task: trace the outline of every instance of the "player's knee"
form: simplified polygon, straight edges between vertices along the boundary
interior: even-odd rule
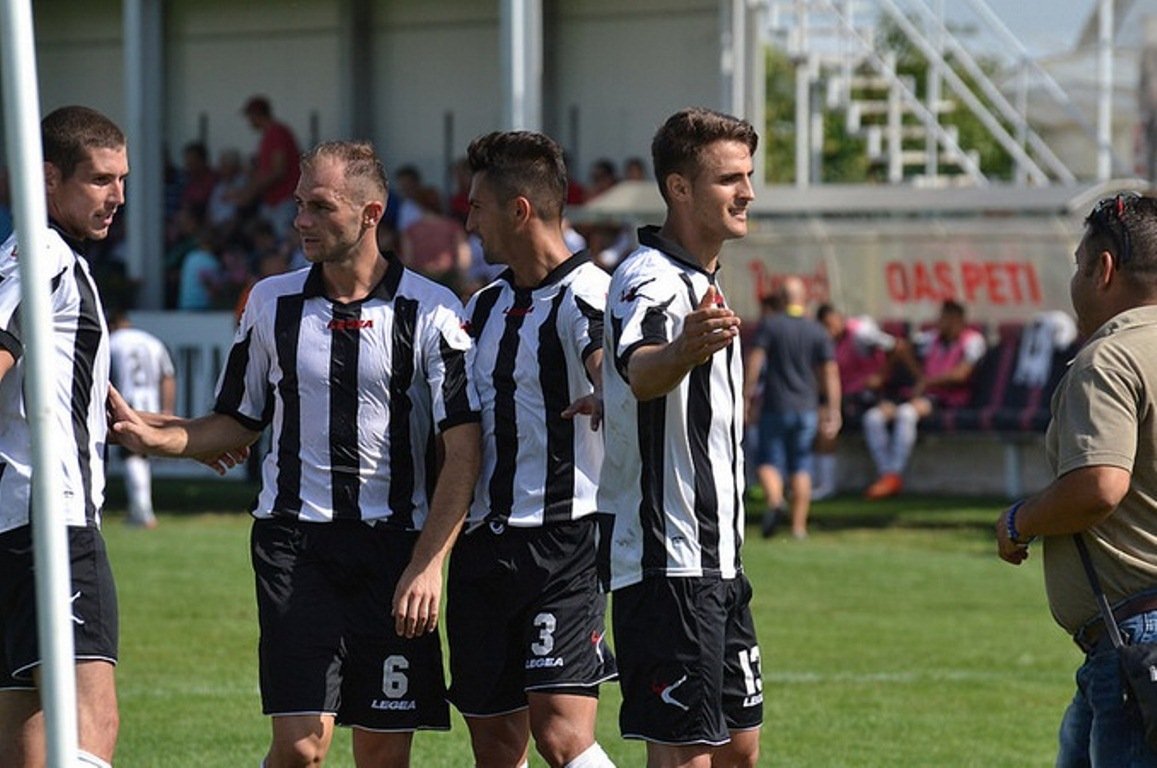
[[[266,760],[267,768],[307,768],[311,766],[319,766],[323,764],[328,745],[318,738],[310,736],[291,740],[285,740],[274,743]]]
[[[885,415],[882,409],[878,407],[873,407],[866,412],[863,416],[863,422],[865,426],[873,426],[883,428],[886,424],[886,420]]]
[[[486,727],[477,722],[468,720],[471,736],[471,742],[477,768],[504,767],[521,765],[527,750],[527,736],[524,732],[512,727],[495,727],[496,723],[487,723]]]

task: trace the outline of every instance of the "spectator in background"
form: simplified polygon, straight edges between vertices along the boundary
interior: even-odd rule
[[[921,359],[919,363],[910,353],[896,356],[908,369],[916,381],[907,400],[898,404],[886,399],[869,409],[863,419],[864,435],[879,476],[864,493],[867,499],[879,499],[899,494],[903,486],[902,474],[910,457],[917,435],[917,424],[939,408],[952,408],[966,405],[971,396],[970,380],[976,364],[984,354],[986,347],[983,335],[968,326],[965,307],[952,299],[943,303],[936,327],[918,334],[914,343]]]
[[[133,327],[126,312],[119,308],[111,311],[109,321],[110,380],[127,403],[134,409],[170,415],[175,412],[176,392],[175,370],[168,350],[160,340],[142,329]],[[149,459],[145,456],[122,449],[124,479],[128,505],[127,524],[149,529],[155,528],[157,523],[153,508]]]
[[[448,203],[448,213],[465,226],[470,210],[469,193],[472,175],[467,157],[457,159],[452,165],[450,169],[454,187]]]
[[[207,221],[213,228],[223,232],[230,232],[240,224],[239,217],[241,213],[237,200],[241,192],[248,183],[241,157],[238,150],[230,148],[220,151],[215,170],[216,181],[207,201],[206,212]]]
[[[576,205],[581,205],[586,202],[587,196],[586,191],[573,172],[573,160],[569,154],[564,151],[564,163],[567,169],[567,193],[566,202],[567,206]]]
[[[293,195],[300,171],[299,165],[300,149],[292,130],[286,125],[274,119],[269,99],[256,95],[246,102],[243,112],[251,127],[261,134],[254,171],[247,186],[236,198],[238,205],[259,204],[259,214],[272,224],[279,238],[288,239],[293,233],[292,227],[296,211]]]
[[[762,520],[761,531],[765,538],[773,534],[780,518],[784,514],[785,482],[789,484],[792,534],[797,539],[806,538],[811,495],[812,454],[817,431],[833,440],[841,427],[839,374],[835,361],[832,340],[822,325],[805,316],[806,289],[799,277],[785,278],[782,285],[783,311],[770,314],[762,320],[745,363],[745,387],[747,422],[756,414],[756,392],[761,389],[761,406],[759,410],[759,443],[757,475],[764,491],[767,506]],[[821,392],[824,406],[816,416]]]
[[[419,194],[422,188],[422,177],[416,166],[410,165],[404,165],[395,172],[391,190],[390,198],[396,201],[397,208],[392,222],[395,232],[399,235],[422,216],[422,208],[418,201]]]
[[[839,371],[842,415],[844,420],[857,419],[878,402],[889,376],[893,354],[899,347],[899,341],[892,335],[883,331],[873,319],[867,316],[846,317],[830,304],[822,304],[817,311],[817,319],[826,329],[833,341],[836,365]],[[836,440],[821,433],[817,438],[812,499],[819,500],[834,494],[837,488]]]
[[[602,158],[592,163],[589,175],[590,181],[587,191],[587,199],[593,199],[604,193],[616,185],[619,181],[614,163],[610,159]]]
[[[458,292],[464,276],[471,264],[471,254],[464,227],[456,220],[440,212],[437,192],[429,188],[421,188],[416,192],[420,214],[418,218],[401,232],[399,240],[399,253],[404,264],[420,274],[445,285]]]
[[[222,278],[222,264],[215,251],[214,239],[209,229],[201,225],[197,232],[195,246],[185,254],[180,266],[178,288],[177,309],[204,311],[214,308],[214,297],[216,289]]]
[[[183,147],[182,155],[181,192],[180,205],[191,205],[207,210],[210,198],[217,181],[216,175],[209,163],[207,149],[202,142],[190,142]]]
[[[643,181],[647,180],[647,167],[645,161],[641,158],[636,156],[627,159],[624,164],[624,180],[631,181]]]
[[[0,241],[6,239],[13,232],[13,216],[11,207],[11,203],[9,179],[9,174],[6,166],[0,166]]]

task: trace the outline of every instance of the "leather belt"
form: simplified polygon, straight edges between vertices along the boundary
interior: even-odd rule
[[[1126,600],[1113,609],[1113,615],[1118,624],[1140,614],[1157,611],[1157,593],[1149,592]],[[1096,646],[1108,633],[1102,617],[1098,616],[1083,626],[1074,636],[1075,643],[1087,654],[1091,653]]]

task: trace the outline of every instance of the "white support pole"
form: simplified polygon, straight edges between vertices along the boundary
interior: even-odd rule
[[[1105,181],[1112,177],[1112,124],[1114,0],[1099,0],[1099,20],[1097,54],[1098,107],[1097,116],[1097,181]]]
[[[512,130],[542,130],[542,116],[543,24],[541,0],[501,0],[501,48],[503,60],[503,117],[505,128]]]
[[[43,162],[31,0],[7,0],[0,4],[0,54],[2,58],[4,119],[7,152],[11,165],[15,219],[20,251],[30,257],[19,259],[21,286],[21,322],[24,329],[24,384],[31,438],[33,473],[31,502],[41,666],[40,697],[44,708],[48,766],[75,766],[77,749],[76,691],[67,534],[58,496],[62,481],[51,414],[53,375],[49,284],[51,279],[39,254],[45,250],[47,236]]]
[[[791,50],[795,71],[795,184],[798,189],[808,187],[811,175],[809,163],[810,155],[810,140],[809,131],[811,114],[810,103],[810,59],[808,49],[808,14],[807,3],[802,0],[797,0],[795,4],[796,12],[795,43]]]
[[[164,283],[164,196],[162,127],[163,123],[163,0],[126,0],[124,4],[124,58],[126,107],[127,119],[125,128],[131,177],[126,186],[127,265],[130,276],[142,281],[137,304],[142,309],[163,309]]]
[[[765,4],[761,2],[747,4],[748,19],[746,26],[747,38],[747,100],[746,117],[763,139],[754,159],[753,185],[758,196],[766,187],[766,100],[766,65],[761,30],[765,28],[766,18]]]
[[[936,22],[929,36],[938,55],[930,58],[927,71],[926,104],[929,113],[939,122],[940,116],[940,105],[942,90],[942,63],[944,52],[944,0],[935,0],[934,9]],[[925,175],[930,183],[934,183],[939,175],[939,146],[935,131],[929,129],[925,138]]]

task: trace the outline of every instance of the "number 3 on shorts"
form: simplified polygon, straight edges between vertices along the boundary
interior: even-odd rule
[[[554,639],[553,634],[557,625],[556,620],[553,614],[544,612],[535,616],[533,623],[535,627],[539,629],[539,640],[531,645],[531,650],[535,655],[544,656],[548,654],[553,650],[554,644]]]
[[[387,699],[400,699],[408,692],[408,679],[405,672],[410,666],[408,661],[403,655],[391,655],[386,658],[383,664],[382,692]]]

